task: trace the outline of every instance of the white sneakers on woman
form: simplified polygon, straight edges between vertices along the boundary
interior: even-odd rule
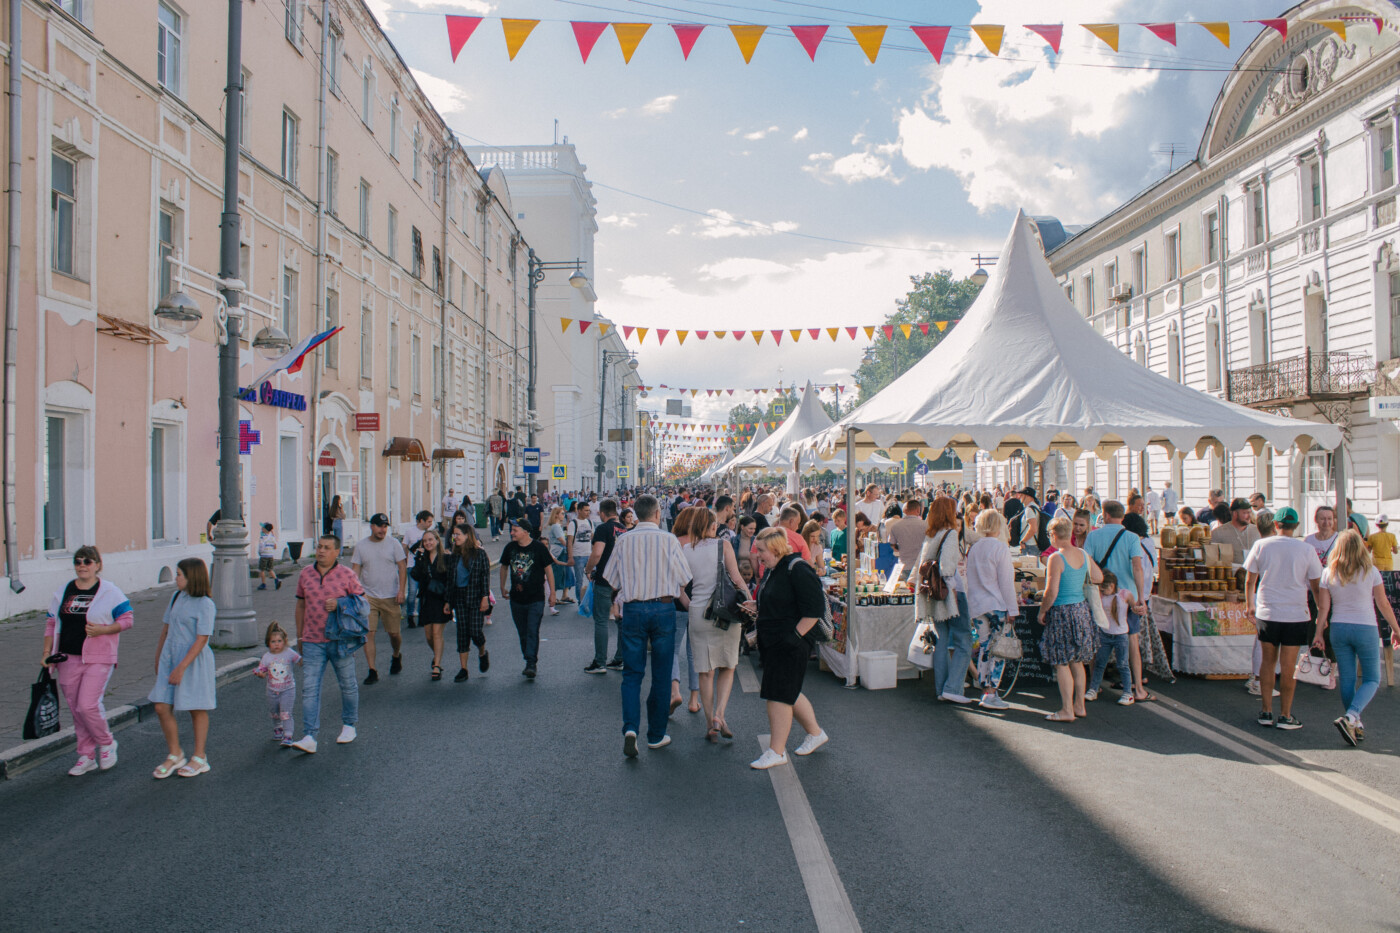
[[[817,734],[808,736],[799,746],[794,753],[799,756],[808,756],[817,750],[829,741],[829,736],[823,730]]]
[[[771,747],[765,749],[762,755],[750,764],[751,768],[757,770],[766,770],[778,766],[788,764],[789,758],[785,753],[780,755],[772,750]]]

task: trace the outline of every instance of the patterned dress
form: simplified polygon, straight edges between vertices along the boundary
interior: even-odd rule
[[[484,650],[485,642],[485,614],[480,610],[481,601],[489,594],[489,576],[490,562],[483,548],[476,548],[468,555],[454,554],[450,562],[447,595],[456,621],[457,647],[459,653],[467,653],[472,643]]]

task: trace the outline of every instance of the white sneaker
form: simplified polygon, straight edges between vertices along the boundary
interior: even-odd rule
[[[961,705],[966,705],[975,702],[961,693],[952,693],[944,691],[939,698],[945,701],[952,702]]]
[[[796,755],[804,757],[813,753],[829,741],[829,735],[824,730],[814,735],[808,735],[795,751]]]
[[[1257,678],[1251,678],[1246,682],[1245,689],[1250,695],[1259,696],[1261,692],[1260,684]]]
[[[995,692],[990,694],[984,694],[982,698],[978,701],[978,705],[983,708],[1001,710],[1010,709],[1010,704],[1005,701]]]
[[[81,755],[74,766],[67,773],[71,776],[80,776],[98,768],[98,762],[93,758],[85,755]]]
[[[99,746],[99,766],[101,770],[108,770],[117,764],[118,758],[118,744],[115,738],[110,746]]]
[[[350,725],[344,725],[337,739],[337,744],[348,744],[356,740],[357,734],[355,727]]]
[[[1084,699],[1087,701],[1096,701],[1098,694],[1098,690],[1088,690],[1085,694]]]
[[[309,735],[308,735],[293,743],[291,747],[309,754],[315,754],[317,751],[317,740]]]
[[[647,748],[654,750],[666,747],[672,742],[671,736],[665,735],[661,740],[655,743],[647,742]]]
[[[776,766],[787,764],[789,760],[787,754],[780,755],[774,752],[771,747],[765,749],[762,755],[757,759],[751,763],[750,768],[757,770],[766,770]]]

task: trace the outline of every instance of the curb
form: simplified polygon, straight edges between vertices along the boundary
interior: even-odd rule
[[[67,727],[54,734],[30,741],[0,752],[0,780],[11,779],[58,756],[75,748],[76,739],[73,727]],[[106,716],[109,726],[114,733],[128,726],[155,718],[153,703],[144,699],[136,703],[123,705],[107,712]],[[224,665],[216,671],[216,687],[222,687],[251,675],[260,660],[254,656]]]

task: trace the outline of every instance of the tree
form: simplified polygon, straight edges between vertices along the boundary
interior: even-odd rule
[[[980,293],[980,287],[967,278],[956,280],[950,270],[944,269],[936,273],[911,276],[912,291],[896,302],[896,310],[886,318],[885,324],[895,326],[958,320]],[[900,334],[891,340],[879,335],[866,351],[854,375],[858,391],[857,404],[863,403],[891,383],[920,360],[942,340],[946,333],[931,326],[926,336],[915,326],[907,339]]]

